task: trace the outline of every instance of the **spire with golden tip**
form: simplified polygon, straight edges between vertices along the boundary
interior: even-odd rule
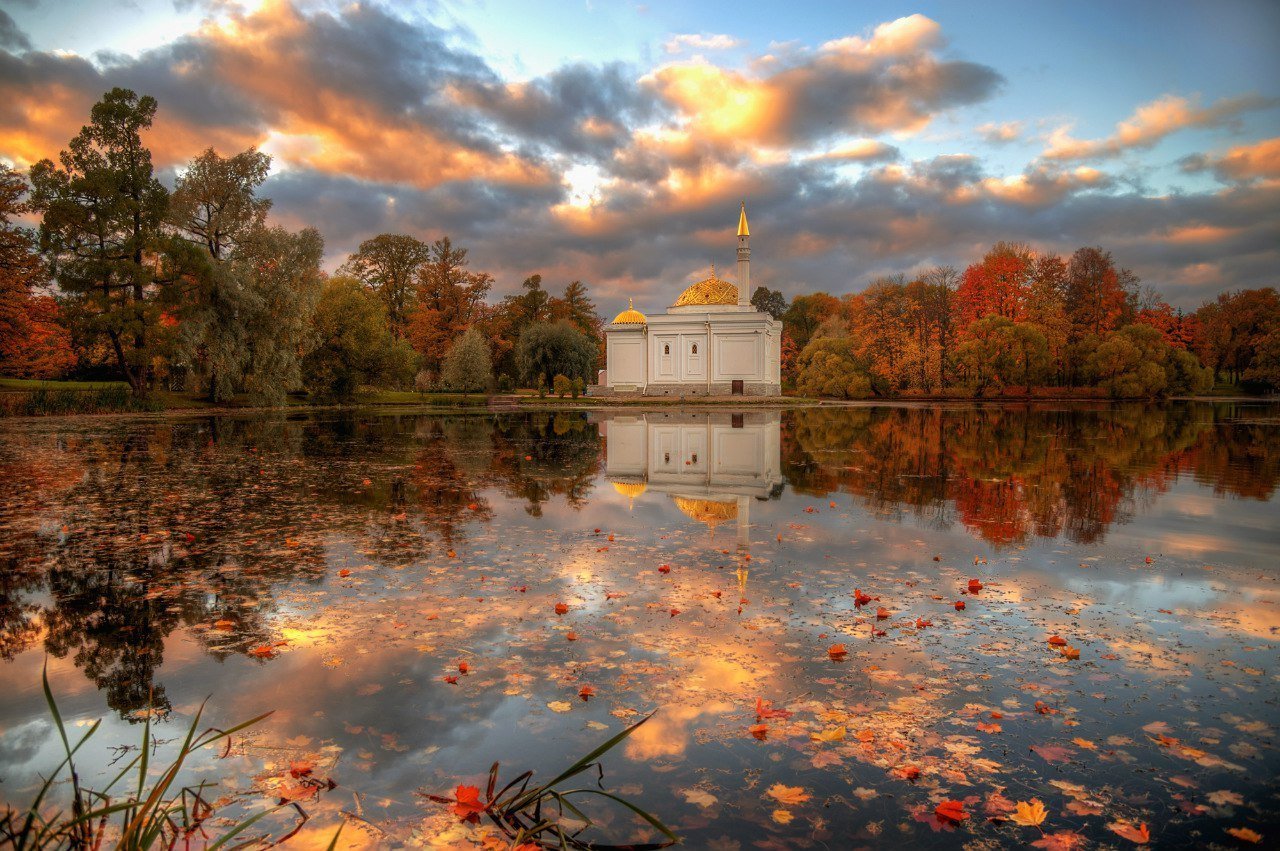
[[[749,230],[747,217],[745,209],[745,200],[741,202],[740,217],[738,227],[737,236],[742,237],[749,236]]]

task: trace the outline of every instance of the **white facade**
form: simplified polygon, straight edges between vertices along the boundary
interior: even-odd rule
[[[689,286],[664,314],[647,316],[629,307],[606,328],[606,367],[596,392],[659,396],[730,395],[779,395],[781,391],[780,368],[782,324],[766,313],[756,310],[749,302],[749,237],[744,206],[741,213],[738,236],[738,285],[717,278],[713,266],[711,277]]]
[[[735,414],[716,412],[701,414],[658,413],[601,415],[606,447],[605,475],[618,491],[634,499],[653,492],[667,494],[688,517],[712,525],[734,523],[739,545],[748,545],[751,501],[773,497],[782,483],[780,459],[780,414],[774,410]]]

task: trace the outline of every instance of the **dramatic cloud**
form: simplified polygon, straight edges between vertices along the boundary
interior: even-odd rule
[[[1179,162],[1184,171],[1191,172],[1211,170],[1219,180],[1245,182],[1261,178],[1273,179],[1280,178],[1280,136],[1252,144],[1233,147],[1222,156],[1206,155],[1194,155]]]
[[[606,314],[636,296],[638,306],[662,307],[713,262],[732,265],[738,202],[747,198],[753,225],[753,281],[792,294],[820,289],[838,293],[861,289],[877,276],[971,262],[997,239],[1023,240],[1047,252],[1100,244],[1185,308],[1224,289],[1273,283],[1280,253],[1280,139],[1252,142],[1183,160],[1182,169],[1212,173],[1227,184],[1212,192],[1154,195],[1114,162],[1105,170],[1080,163],[1148,146],[1183,127],[1224,127],[1267,102],[1251,96],[1222,99],[1207,107],[1169,96],[1141,107],[1106,140],[1077,140],[1058,130],[1044,158],[994,169],[995,146],[1023,138],[1031,118],[988,124],[949,136],[945,116],[981,101],[986,111],[1003,80],[997,70],[948,53],[938,23],[917,14],[815,46],[788,44],[739,65],[688,55],[742,46],[718,35],[675,35],[677,61],[646,68],[617,63],[572,63],[527,80],[506,80],[477,51],[468,34],[395,14],[388,6],[351,4],[306,9],[282,0],[270,0],[251,11],[215,2],[209,22],[175,41],[135,55],[80,56],[34,49],[9,18],[0,16],[0,157],[25,166],[66,146],[103,92],[118,84],[157,97],[161,107],[147,141],[166,176],[210,144],[227,153],[258,146],[274,155],[276,168],[262,191],[274,199],[273,218],[291,228],[315,224],[325,236],[331,269],[363,239],[381,232],[410,233],[428,240],[447,235],[470,250],[473,264],[498,276],[498,295],[539,271],[553,288],[582,278]],[[918,154],[920,139],[934,135],[973,144],[939,156]],[[952,126],[973,127],[972,117],[959,113]]]
[[[703,138],[779,146],[807,146],[841,134],[910,132],[922,129],[940,111],[989,98],[1001,81],[1000,75],[986,66],[960,61],[941,61],[933,51],[941,42],[938,24],[926,17],[915,15],[878,26],[870,37],[853,37],[827,42],[815,51],[798,51],[784,60],[769,56],[757,62],[751,72],[740,72],[699,61],[661,66],[646,81],[684,116],[688,132]]]
[[[1156,100],[1140,106],[1131,117],[1118,124],[1114,133],[1107,138],[1095,140],[1080,140],[1070,136],[1068,127],[1059,128],[1050,135],[1049,144],[1043,155],[1047,159],[1066,160],[1097,159],[1115,157],[1131,149],[1149,148],[1176,131],[1196,127],[1203,128],[1227,126],[1237,121],[1243,113],[1275,106],[1276,100],[1250,95],[1222,99],[1207,107],[1201,107],[1193,100],[1173,95],[1166,95]]]

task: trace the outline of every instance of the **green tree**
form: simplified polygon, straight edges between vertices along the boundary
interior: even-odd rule
[[[379,294],[385,305],[393,335],[398,339],[407,338],[409,318],[416,304],[416,278],[419,268],[431,259],[431,246],[411,236],[395,234],[381,234],[361,243],[337,272],[359,279],[365,286]]]
[[[1172,394],[1202,394],[1211,389],[1214,383],[1212,370],[1202,365],[1194,354],[1186,349],[1170,347],[1166,365],[1167,389]],[[1280,342],[1280,334],[1276,334],[1277,342]],[[1279,346],[1276,354],[1280,354]],[[1276,386],[1280,386],[1278,381]]]
[[[529,324],[520,335],[516,350],[516,358],[521,375],[525,381],[533,385],[551,388],[554,377],[558,374],[571,378],[578,377],[590,383],[597,356],[597,349],[593,341],[566,322],[543,323]]]
[[[1042,332],[1030,323],[1015,322],[1005,317],[992,314],[971,324],[966,331],[967,339],[957,348],[957,358],[962,382],[980,395],[990,388],[1000,389],[1008,386],[1021,385],[1029,391],[1047,376],[1050,364],[1048,344]]]
[[[1086,374],[1111,396],[1121,398],[1153,397],[1166,391],[1169,381],[1166,365],[1170,349],[1158,330],[1147,325],[1128,325],[1113,333],[1098,345],[1086,362]]]
[[[751,303],[757,310],[767,313],[775,319],[782,320],[788,309],[788,304],[784,295],[780,292],[762,286],[756,288],[751,297]]]
[[[805,396],[828,397],[847,399],[864,398],[872,394],[871,378],[853,355],[852,340],[846,337],[823,337],[812,340],[801,352],[798,358],[796,387],[798,392]]]
[[[385,308],[379,298],[353,277],[335,276],[324,283],[314,315],[315,346],[302,362],[306,387],[316,398],[347,402],[354,398],[362,386],[407,380],[412,373],[412,355],[406,344],[394,339],[387,325]]]
[[[52,262],[52,271],[66,297],[68,312],[90,338],[101,335],[108,339],[118,368],[136,395],[145,395],[150,389],[154,360],[166,342],[160,319],[169,281],[158,275],[162,225],[168,210],[168,193],[154,176],[150,151],[142,144],[141,133],[151,125],[157,106],[155,99],[123,88],[114,88],[92,107],[90,121],[59,155],[60,166],[45,158],[32,167],[33,207],[43,214],[39,243]]]
[[[824,320],[840,311],[840,300],[824,292],[797,296],[792,302],[783,317],[784,328],[796,345],[803,350]]]
[[[441,381],[445,389],[464,393],[488,391],[493,383],[493,377],[489,347],[484,337],[478,328],[472,327],[455,340],[445,357],[442,368]]]

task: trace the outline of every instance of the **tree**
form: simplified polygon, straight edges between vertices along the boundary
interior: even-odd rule
[[[168,209],[168,193],[154,176],[150,152],[142,143],[141,132],[150,127],[157,107],[155,99],[115,87],[92,107],[90,121],[60,154],[60,166],[45,158],[32,167],[33,206],[43,214],[39,246],[52,259],[52,271],[66,297],[70,315],[92,335],[102,334],[110,341],[117,366],[136,395],[145,395],[150,387],[154,357],[162,351],[165,334],[159,323],[167,282],[157,276],[160,228]]]
[[[59,317],[56,304],[48,297],[34,298],[35,291],[47,282],[46,267],[38,252],[35,235],[28,229],[18,225],[14,219],[30,211],[30,206],[25,200],[27,185],[21,174],[0,162],[0,373],[23,377],[55,377],[72,364],[68,334],[56,324]]]
[[[1071,323],[1068,317],[1065,298],[1067,265],[1056,253],[1036,257],[1023,314],[1025,321],[1037,328],[1045,337],[1048,346],[1052,372],[1056,372],[1059,381],[1066,380],[1073,366],[1067,362],[1067,350],[1071,337]]]
[[[357,278],[368,288],[379,294],[386,308],[392,333],[399,340],[407,337],[410,316],[416,304],[416,282],[419,268],[431,259],[431,246],[411,236],[394,234],[381,234],[361,243],[358,248],[339,269],[339,273]]]
[[[575,279],[566,286],[563,297],[553,297],[549,299],[547,312],[551,321],[565,320],[591,339],[598,340],[602,338],[603,322],[594,304],[589,298],[586,285]]]
[[[780,292],[762,286],[756,288],[751,297],[751,303],[757,310],[767,313],[777,320],[782,320],[788,309],[788,304],[784,295]]]
[[[1018,243],[997,242],[979,262],[966,268],[956,293],[956,304],[960,326],[967,326],[973,322],[989,315],[1002,316],[1016,321],[1022,319],[1030,289],[1034,266],[1034,257],[1028,246]]]
[[[1185,349],[1171,346],[1165,368],[1168,392],[1172,394],[1202,394],[1212,388],[1214,382],[1212,370],[1202,365],[1193,353]],[[1276,336],[1280,341],[1280,335]]]
[[[214,261],[224,260],[251,233],[263,226],[272,201],[256,197],[256,192],[268,175],[271,157],[252,148],[225,159],[211,147],[190,162],[187,168],[177,180],[170,203],[169,220],[184,237],[203,246]]]
[[[1046,376],[1050,365],[1048,344],[1043,334],[1029,323],[1019,323],[1002,316],[990,315],[971,324],[966,331],[967,339],[957,348],[957,359],[963,382],[980,395],[990,388],[1001,389],[1008,386],[1021,385],[1028,391]]]
[[[1120,327],[1131,310],[1126,285],[1136,286],[1136,278],[1126,270],[1118,270],[1110,253],[1100,248],[1084,247],[1073,253],[1068,264],[1065,285],[1065,300],[1072,329],[1072,340],[1077,340],[1089,334],[1102,336]]]
[[[412,372],[412,357],[407,345],[393,338],[387,325],[385,306],[355,278],[335,276],[324,283],[314,315],[315,346],[303,361],[303,373],[308,390],[318,398],[349,402],[364,385],[406,380]]]
[[[450,348],[443,362],[441,382],[445,389],[465,393],[487,391],[494,384],[488,344],[478,328],[473,326],[461,335]]]
[[[516,350],[517,361],[522,378],[531,385],[551,388],[555,376],[559,374],[570,378],[581,377],[586,383],[591,381],[597,353],[595,344],[582,333],[566,322],[529,324],[520,335]]]
[[[1237,383],[1253,365],[1260,344],[1276,326],[1280,326],[1280,296],[1274,288],[1268,287],[1220,294],[1215,301],[1206,303],[1196,313],[1198,332],[1194,346],[1203,361],[1217,373],[1226,372]]]
[[[1119,398],[1152,397],[1165,392],[1170,380],[1165,368],[1170,349],[1158,330],[1146,325],[1133,324],[1123,327],[1101,342],[1089,357],[1086,366],[1087,372],[1109,395]]]
[[[0,335],[0,373],[18,378],[53,379],[64,376],[74,367],[76,360],[69,333],[62,323],[60,309],[54,298],[46,295],[40,295],[28,299],[24,306],[26,328],[20,336],[10,337]]]
[[[484,300],[493,283],[492,276],[467,270],[467,249],[454,247],[450,239],[446,236],[431,245],[429,261],[418,268],[418,303],[411,315],[408,337],[421,356],[423,368],[433,375],[439,374],[443,358],[454,338],[484,316]]]
[[[799,355],[796,385],[797,391],[806,396],[827,397],[846,399],[864,398],[871,395],[872,387],[870,378],[854,357],[850,338],[825,337],[812,340]]]
[[[840,308],[840,300],[824,292],[798,296],[792,302],[783,317],[784,329],[799,348],[805,347],[825,318],[839,312]]]
[[[1256,343],[1254,360],[1241,376],[1246,380],[1259,383],[1273,391],[1280,390],[1280,324],[1278,324]]]
[[[194,378],[211,401],[221,402],[250,387],[254,401],[277,405],[299,382],[297,359],[299,336],[306,327],[317,290],[321,243],[315,230],[294,239],[265,225],[271,202],[255,194],[267,176],[271,157],[252,148],[226,159],[210,147],[194,159],[176,182],[167,219],[191,250],[186,252],[170,251],[170,263],[185,270],[174,284],[183,304],[175,316],[178,329],[174,361],[191,368]],[[263,312],[273,307],[291,312],[274,316]],[[284,298],[293,289],[297,298]]]

